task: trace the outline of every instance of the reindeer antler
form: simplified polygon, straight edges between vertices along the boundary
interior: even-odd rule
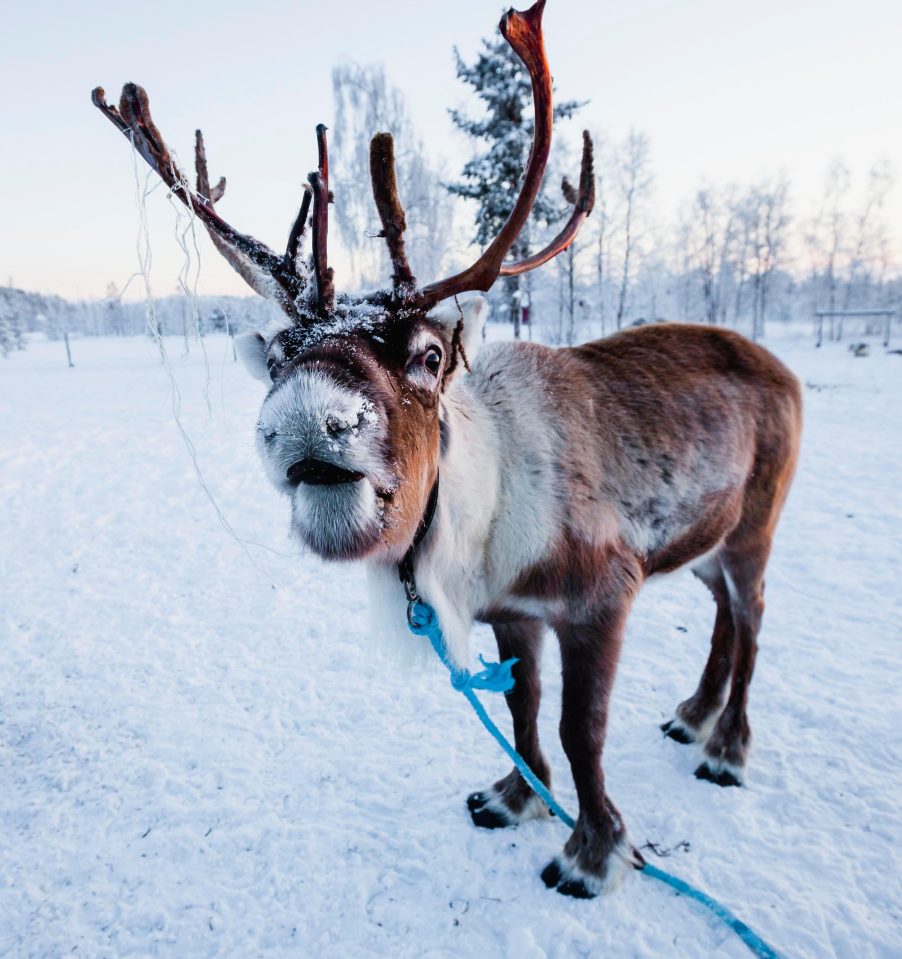
[[[370,167],[374,198],[383,228],[381,235],[386,239],[393,266],[393,285],[396,293],[403,295],[414,290],[415,280],[407,260],[403,235],[406,228],[405,212],[398,196],[394,162],[394,143],[391,133],[377,133],[370,142]]]
[[[328,189],[328,157],[325,125],[319,124],[316,129],[318,145],[318,170],[309,174],[308,179],[313,191],[313,262],[317,285],[317,295],[319,310],[327,314],[331,313],[334,307],[335,294],[332,268],[328,267],[327,258],[328,207],[331,198]]]
[[[332,269],[328,264],[328,207],[331,200],[325,125],[317,126],[318,168],[309,175],[299,212],[291,228],[285,254],[280,256],[252,236],[240,233],[219,216],[214,207],[225,192],[225,179],[210,186],[203,137],[198,129],[195,142],[196,190],[192,190],[152,119],[147,95],[142,88],[129,82],[123,89],[118,110],[106,103],[102,87],[92,91],[92,101],[128,139],[173,193],[201,219],[218,250],[255,292],[274,299],[297,324],[308,324],[329,316],[334,311],[336,300]],[[564,179],[564,195],[575,206],[566,227],[542,250],[517,262],[504,264],[504,259],[526,222],[537,197],[549,155],[553,121],[551,77],[544,48],[541,22],[546,0],[539,0],[525,12],[507,11],[498,28],[527,69],[531,80],[535,114],[534,139],[519,195],[503,228],[474,264],[462,272],[418,290],[405,251],[406,216],[398,195],[392,135],[380,132],[371,141],[371,173],[373,193],[393,267],[393,297],[383,292],[362,297],[343,297],[339,309],[347,310],[364,301],[388,306],[392,302],[424,310],[449,297],[468,290],[488,291],[499,276],[517,275],[540,266],[570,246],[594,206],[594,180],[591,138],[585,132],[578,192]],[[307,270],[302,257],[302,243],[312,203],[312,264],[317,288],[308,290]]]
[[[313,192],[309,184],[305,185],[300,209],[289,234],[285,256],[289,263],[293,264],[296,272],[300,273],[305,270],[300,261],[303,248],[303,241],[309,214],[310,207],[313,196]]]
[[[202,134],[197,133],[195,157],[197,166],[198,192],[191,190],[186,177],[176,164],[168,147],[152,119],[147,95],[142,87],[128,82],[123,88],[118,110],[106,103],[104,90],[99,86],[92,91],[92,101],[131,142],[139,153],[170,189],[204,224],[214,243],[230,264],[257,293],[274,298],[288,315],[297,321],[301,320],[299,301],[306,284],[306,277],[297,269],[296,260],[278,256],[259,240],[236,230],[216,213],[213,205],[223,194],[226,182],[222,179],[212,190],[209,185]]]
[[[202,131],[197,128],[195,136],[195,167],[197,179],[197,192],[200,197],[208,199],[212,206],[224,195],[226,187],[226,177],[221,177],[215,186],[211,190],[207,165],[205,148]]]
[[[566,248],[574,239],[579,228],[591,209],[593,186],[584,187],[588,168],[591,172],[591,147],[584,149],[579,208],[564,231],[544,250],[530,258],[505,267],[503,260],[525,224],[538,194],[550,150],[553,120],[552,99],[552,82],[545,51],[542,30],[542,17],[546,0],[539,0],[525,12],[507,11],[499,25],[500,31],[526,67],[531,78],[535,115],[535,135],[521,189],[511,213],[500,232],[475,263],[465,270],[451,277],[428,285],[419,294],[420,303],[426,308],[453,295],[470,290],[488,291],[499,275],[513,275],[535,268]]]
[[[542,250],[517,262],[502,265],[499,272],[501,276],[510,276],[525,273],[542,265],[568,248],[574,241],[583,223],[593,210],[595,199],[593,149],[592,141],[588,131],[583,131],[583,150],[578,193],[564,176],[562,183],[562,191],[566,200],[572,204],[574,208],[570,218],[559,234]]]
[[[250,287],[261,296],[278,300],[284,291],[273,282],[273,277],[259,269],[240,248],[229,243],[215,230],[207,227],[208,233],[217,250]],[[207,201],[211,208],[224,196],[227,181],[223,176],[212,189],[209,179],[204,141],[202,131],[198,129],[195,136],[195,167],[197,180],[196,193],[198,199]]]

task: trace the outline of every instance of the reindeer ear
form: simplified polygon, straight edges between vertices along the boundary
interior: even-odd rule
[[[270,377],[266,361],[266,341],[257,331],[236,336],[234,341],[236,352],[243,362],[247,370],[254,378],[264,381],[269,381]]]
[[[434,308],[429,318],[440,327],[450,341],[458,324],[463,316],[462,345],[469,363],[473,363],[482,343],[484,326],[488,313],[488,304],[485,297],[477,295],[466,298],[459,297],[456,302],[454,298],[444,301]]]

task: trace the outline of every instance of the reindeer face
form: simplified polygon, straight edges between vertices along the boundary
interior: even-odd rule
[[[397,561],[412,541],[439,466],[441,399],[455,372],[453,329],[463,317],[464,345],[474,353],[480,338],[484,301],[480,298],[431,314],[369,315],[357,322],[350,318],[312,330],[292,326],[267,340],[253,333],[235,342],[253,375],[273,381],[256,423],[257,445],[268,478],[292,503],[292,527],[304,545],[328,559],[358,559],[379,554]]]

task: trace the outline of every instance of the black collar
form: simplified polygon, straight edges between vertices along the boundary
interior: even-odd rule
[[[413,541],[398,566],[399,578],[404,585],[409,601],[417,598],[414,576],[414,557],[416,551],[428,532],[434,519],[437,505],[439,486],[439,477],[437,473],[435,482],[429,495],[425,511],[415,534]]]

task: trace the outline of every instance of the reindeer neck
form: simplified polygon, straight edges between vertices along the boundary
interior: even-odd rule
[[[543,395],[543,378],[537,352],[528,345],[501,344],[484,348],[471,374],[459,376],[448,390],[442,408],[443,436],[438,504],[434,523],[417,553],[416,570],[417,588],[436,607],[452,654],[461,662],[466,661],[468,635],[474,618],[506,601],[508,589],[521,570],[544,554],[554,533],[557,510],[547,478],[552,470],[552,448],[542,410],[524,403],[524,397]]]

